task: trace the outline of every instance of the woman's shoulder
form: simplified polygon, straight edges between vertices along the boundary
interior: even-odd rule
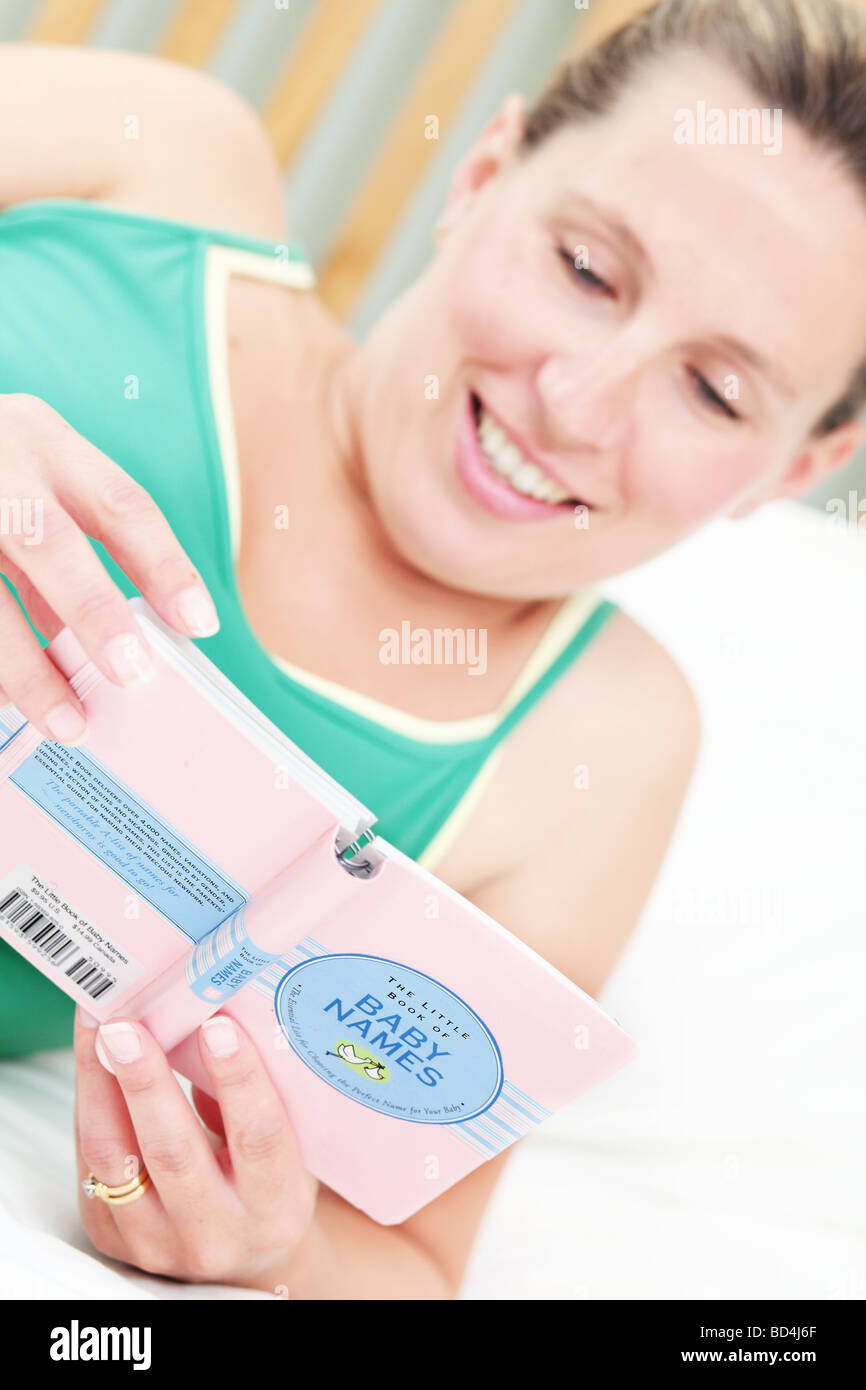
[[[578,662],[549,691],[516,732],[461,841],[436,871],[592,995],[602,988],[639,918],[670,843],[698,757],[700,734],[699,704],[684,673],[663,645],[622,610],[616,611]]]
[[[702,735],[699,701],[684,670],[662,643],[623,609],[617,608],[581,655],[551,687],[506,742],[495,776],[480,803],[463,845],[450,854],[445,876],[457,878],[462,891],[471,892],[472,882],[510,875],[540,855],[553,873],[558,865],[581,866],[588,877],[620,862],[629,845],[646,859],[649,845],[669,836],[698,759]],[[489,816],[500,823],[496,836],[491,836]]]
[[[549,691],[535,720],[528,720],[521,740],[514,743],[514,762],[538,768],[538,792],[549,799],[552,787],[561,782],[557,756],[550,743],[586,754],[588,776],[595,767],[597,791],[616,786],[624,804],[652,788],[684,790],[697,758],[701,736],[701,719],[698,698],[682,666],[660,640],[622,608],[617,608],[584,654]]]
[[[114,61],[128,65],[134,96],[123,132],[124,160],[115,166],[111,179],[95,196],[102,205],[174,221],[220,228],[239,235],[284,242],[288,236],[279,165],[270,138],[257,112],[243,97],[208,73],[149,56],[117,54]]]
[[[618,690],[627,707],[631,706],[635,714],[655,708],[660,718],[682,725],[683,736],[697,737],[700,721],[698,701],[688,677],[680,664],[663,643],[624,609],[618,606],[614,615],[606,626],[607,643],[599,649],[601,657],[595,675],[600,685],[608,684]],[[576,669],[571,673],[573,683],[577,683]]]
[[[556,751],[537,761],[542,745],[591,749],[598,767],[603,750],[611,766],[638,769],[642,760],[657,768],[661,762],[673,770],[691,762],[699,749],[701,720],[698,699],[683,668],[662,642],[618,605],[589,645],[547,692],[535,711],[514,734],[513,761],[556,771]]]

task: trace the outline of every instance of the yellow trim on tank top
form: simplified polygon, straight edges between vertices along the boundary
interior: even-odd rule
[[[493,748],[464,792],[456,805],[417,858],[419,866],[433,873],[437,872],[437,866],[446,853],[457,840],[479,803],[499,766],[503,756],[505,745],[501,743]]]

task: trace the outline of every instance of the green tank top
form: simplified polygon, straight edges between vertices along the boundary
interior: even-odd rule
[[[226,301],[229,278],[237,273],[304,289],[316,283],[303,248],[70,199],[45,199],[13,207],[0,214],[0,394],[22,392],[39,396],[146,488],[160,507],[209,588],[221,619],[220,633],[198,645],[269,718],[376,813],[381,834],[433,870],[491,776],[508,733],[588,644],[617,607],[594,591],[580,592],[562,606],[500,709],[480,717],[444,722],[416,718],[299,669],[265,650],[245,619],[235,580],[240,496],[227,366]],[[0,941],[0,1056],[70,1044],[73,1002],[22,957]],[[92,544],[125,595],[138,592],[103,548]]]

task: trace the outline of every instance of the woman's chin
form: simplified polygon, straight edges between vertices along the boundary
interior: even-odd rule
[[[552,598],[570,592],[582,582],[579,577],[552,573],[549,566],[543,569],[541,556],[537,565],[527,562],[521,573],[516,573],[513,563],[492,547],[453,545],[444,544],[442,535],[415,528],[410,532],[404,526],[389,535],[393,548],[405,563],[427,579],[445,588],[480,597],[527,602]]]
[[[562,548],[566,552],[557,557],[553,534],[545,527],[544,545],[538,545],[539,528],[533,524],[505,523],[498,519],[476,519],[472,504],[465,506],[446,487],[441,490],[428,485],[408,496],[405,492],[395,504],[393,491],[375,498],[378,517],[388,543],[403,562],[435,583],[473,595],[521,601],[543,600],[566,594],[588,581],[584,564],[575,565],[574,530],[570,527]]]

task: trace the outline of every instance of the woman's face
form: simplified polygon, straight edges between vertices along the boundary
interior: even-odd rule
[[[521,98],[511,99],[459,167],[449,199],[440,249],[425,272],[382,318],[356,354],[363,386],[355,417],[369,492],[392,545],[423,573],[455,588],[512,598],[553,596],[634,566],[675,543],[708,519],[748,503],[805,491],[848,458],[860,429],[849,426],[822,441],[809,440],[810,428],[842,392],[866,348],[866,208],[851,178],[782,116],[781,151],[765,154],[765,144],[683,144],[674,140],[677,110],[752,108],[757,103],[734,77],[690,53],[645,75],[609,116],[561,128],[527,158],[514,155],[525,112]],[[473,399],[483,407],[480,438]]]

